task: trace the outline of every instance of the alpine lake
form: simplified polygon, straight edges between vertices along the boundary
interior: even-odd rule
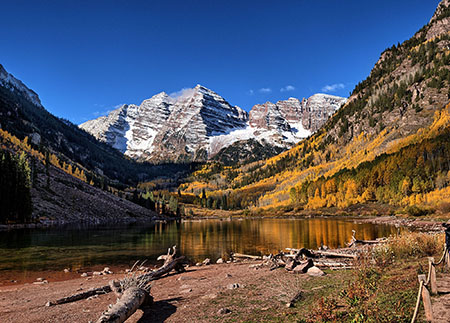
[[[402,229],[389,225],[366,223],[360,223],[350,218],[319,218],[297,219],[275,218],[186,220],[178,221],[109,226],[72,226],[38,229],[23,229],[0,232],[0,285],[21,282],[30,282],[42,275],[58,280],[79,277],[80,273],[93,270],[102,270],[105,266],[115,270],[129,268],[138,260],[147,260],[147,264],[157,264],[156,259],[159,255],[167,253],[168,248],[176,245],[178,253],[187,257],[191,263],[200,262],[209,257],[213,263],[219,258],[229,259],[232,252],[254,255],[266,255],[279,252],[285,248],[304,248],[316,249],[324,244],[330,248],[345,247],[352,237],[352,230],[356,230],[356,238],[368,240],[397,234]],[[70,269],[70,273],[63,273],[65,268]]]

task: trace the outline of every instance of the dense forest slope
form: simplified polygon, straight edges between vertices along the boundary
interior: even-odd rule
[[[447,177],[448,165],[442,161],[448,159],[446,141],[448,137],[447,121],[448,112],[445,108],[450,98],[450,2],[446,0],[440,3],[432,19],[410,39],[385,50],[367,78],[356,86],[346,104],[334,114],[325,125],[312,136],[288,151],[265,161],[234,168],[222,168],[212,165],[196,173],[182,188],[188,193],[199,194],[199,190],[205,189],[210,197],[220,200],[222,195],[226,195],[228,208],[267,207],[287,205],[297,205],[308,208],[317,208],[325,206],[346,206],[362,202],[379,202],[396,204],[419,204],[425,202],[427,194],[446,187],[448,183]],[[410,164],[415,157],[419,166]]]

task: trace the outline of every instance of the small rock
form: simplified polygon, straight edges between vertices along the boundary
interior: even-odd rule
[[[229,260],[225,263],[229,264],[233,261]]]
[[[180,289],[187,289],[191,287],[189,285],[185,285],[185,284],[181,286]]]
[[[33,284],[38,285],[48,284],[48,281],[46,280],[41,281],[33,282]]]
[[[49,301],[44,305],[47,307],[53,306],[53,304]]]
[[[294,273],[306,273],[308,269],[314,266],[313,261],[310,259],[308,259],[308,260],[300,262],[300,264],[296,266],[293,270]]]
[[[211,264],[211,260],[208,258],[207,258],[203,261],[203,265],[210,265]]]
[[[229,278],[233,276],[232,275],[228,273],[226,275],[225,273],[225,278]]]
[[[225,261],[221,258],[220,258],[215,262],[218,264],[223,264],[224,262]]]
[[[240,288],[243,286],[238,283],[233,283],[235,284],[230,284],[226,287],[229,289],[235,289]]]
[[[227,308],[222,308],[218,310],[218,314],[221,315],[223,315],[231,313],[231,310]]]
[[[198,262],[199,263],[196,263],[197,268],[198,267],[202,266],[202,263]]]
[[[110,268],[109,267],[105,267],[103,270],[103,272],[110,272]]]
[[[297,263],[293,258],[287,258],[286,261],[285,269],[290,271],[294,269],[297,265],[299,265],[298,261]]]
[[[82,272],[81,277],[88,277],[88,274],[87,273],[83,273]]]
[[[188,293],[192,292],[192,289],[189,288],[189,289],[182,290],[180,293]]]
[[[37,282],[41,282],[45,280],[45,278],[40,277],[36,279]]]
[[[322,270],[315,266],[312,267],[307,270],[307,274],[311,276],[324,276],[325,274]]]
[[[99,276],[104,274],[102,272],[94,271],[93,274],[93,276]]]
[[[71,272],[70,268],[66,268],[65,270],[64,268],[64,273],[68,273]]]
[[[125,273],[130,273],[131,271],[131,269],[125,269]]]
[[[208,294],[201,297],[203,299],[213,299],[217,298],[217,295],[215,294]]]

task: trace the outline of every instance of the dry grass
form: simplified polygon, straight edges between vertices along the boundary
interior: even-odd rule
[[[418,258],[432,256],[438,256],[442,252],[444,244],[444,234],[433,234],[414,232],[406,232],[401,235],[389,238],[387,243],[378,246],[373,249],[372,254],[374,260],[377,265],[382,266],[390,264],[394,262],[398,259],[404,259]]]

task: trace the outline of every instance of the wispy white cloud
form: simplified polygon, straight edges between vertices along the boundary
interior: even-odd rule
[[[322,91],[325,92],[334,92],[338,90],[346,88],[344,87],[346,86],[342,83],[335,83],[337,84],[325,85],[322,89]]]
[[[92,112],[91,115],[94,117],[98,117],[102,116],[107,115],[113,111],[119,108],[125,104],[118,104],[112,107],[106,107],[106,105],[100,104],[94,104],[95,107],[99,107],[104,109],[97,110]]]
[[[253,94],[254,96],[254,90],[252,89],[251,88],[248,92],[247,90],[247,94],[252,96]]]
[[[280,89],[280,92],[285,92],[294,91],[295,89],[295,87],[291,85],[288,85]]]
[[[261,93],[271,93],[272,91],[272,89],[270,88],[260,88],[259,91]]]
[[[195,90],[194,88],[184,88],[180,90],[169,94],[170,97],[174,99],[179,99],[187,97],[192,95]]]

